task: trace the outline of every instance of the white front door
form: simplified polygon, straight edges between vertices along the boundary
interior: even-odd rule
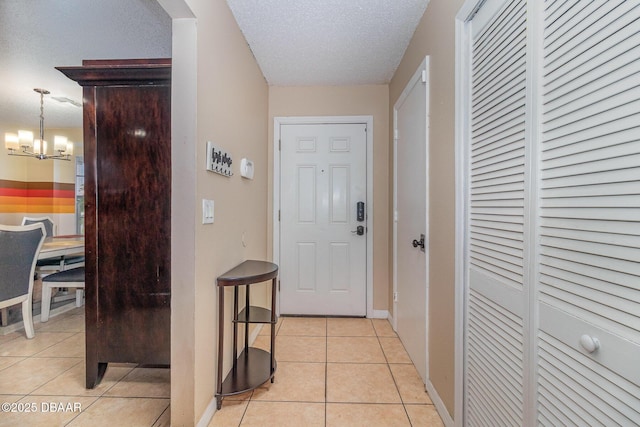
[[[280,130],[281,147],[280,230],[280,314],[366,316],[366,248],[367,230],[366,124],[282,124]],[[363,203],[363,216],[358,217],[358,201]],[[357,227],[362,227],[360,235]]]
[[[395,259],[396,304],[394,313],[397,333],[423,380],[426,384],[427,372],[427,296],[428,288],[427,271],[429,247],[427,229],[427,157],[428,153],[427,140],[427,85],[426,72],[428,67],[426,59],[407,86],[394,107],[395,159],[395,232],[394,237]]]

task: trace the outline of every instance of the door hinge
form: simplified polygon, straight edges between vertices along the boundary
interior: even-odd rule
[[[279,139],[279,143],[278,150],[281,151],[281,139]]]
[[[396,139],[397,141],[398,137],[398,129],[396,129],[398,128],[394,129],[394,139]]]
[[[278,214],[278,220],[280,223],[281,217],[281,212],[279,209]]]
[[[278,291],[280,291],[281,287],[281,282],[282,281],[278,280]]]
[[[426,83],[427,81],[427,77],[426,70],[423,70],[422,73],[421,78],[422,76],[422,83]]]
[[[393,302],[398,302],[398,292],[394,292],[393,295]]]

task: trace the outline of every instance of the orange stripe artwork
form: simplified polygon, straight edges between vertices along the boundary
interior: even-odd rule
[[[74,184],[65,183],[43,182],[29,182],[5,180],[0,180],[0,213],[40,213],[44,214],[49,213],[75,213],[75,189]]]

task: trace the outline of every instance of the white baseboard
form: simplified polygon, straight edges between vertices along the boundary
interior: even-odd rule
[[[266,324],[256,324],[257,326],[249,336],[249,344],[250,346],[254,343],[262,329]]]
[[[217,410],[217,400],[214,394],[213,399],[209,403],[200,419],[196,425],[196,427],[207,427],[211,421],[214,415]],[[249,336],[249,340],[250,346],[254,343],[265,324],[257,324],[257,326]]]
[[[370,318],[377,319],[386,319],[389,317],[389,313],[388,310],[373,310],[372,315]]]
[[[214,415],[217,410],[217,400],[214,394],[213,398],[207,406],[204,412],[199,420],[196,425],[196,427],[207,427],[211,421]]]
[[[442,420],[444,425],[448,427],[453,427],[454,423],[453,419],[446,408],[446,407],[430,380],[427,380],[426,388],[429,395],[439,415]]]

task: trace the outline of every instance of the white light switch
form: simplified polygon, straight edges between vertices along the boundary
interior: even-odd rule
[[[202,202],[203,215],[202,222],[204,224],[209,224],[214,223],[214,201],[212,200],[203,199]]]

